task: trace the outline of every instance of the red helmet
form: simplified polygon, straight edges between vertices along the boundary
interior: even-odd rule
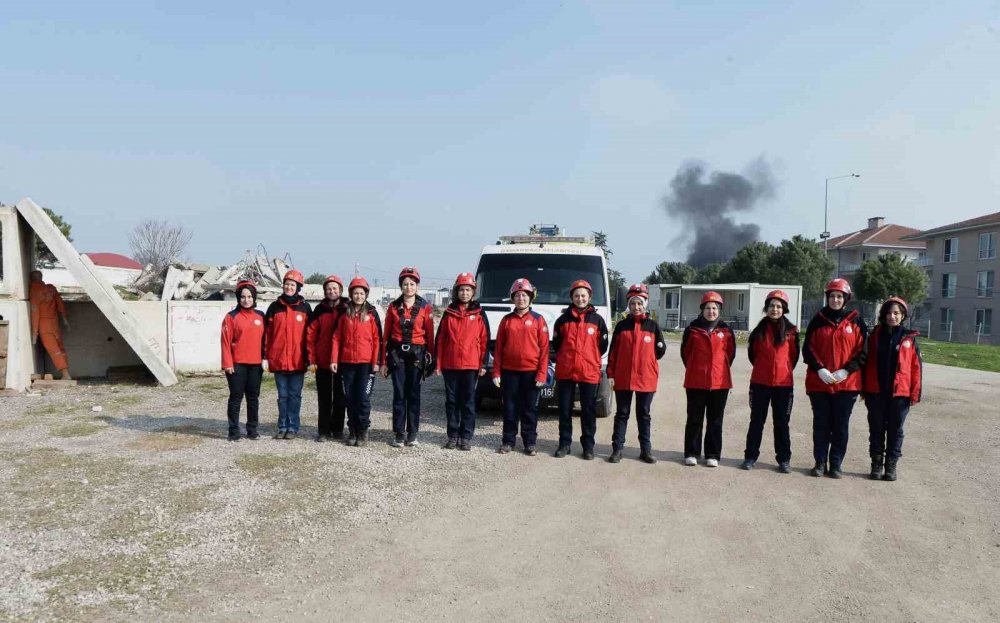
[[[787,293],[779,289],[768,293],[765,298],[765,307],[771,299],[777,299],[782,302],[784,311],[787,313],[790,305],[790,299]]]
[[[335,275],[330,275],[326,277],[323,283],[324,290],[326,284],[331,283],[337,283],[340,287],[342,292],[344,288],[343,280],[339,276]]]
[[[580,288],[584,288],[589,292],[592,297],[593,293],[593,289],[591,285],[588,281],[580,279],[573,282],[570,287],[570,292],[571,296],[576,289]]]
[[[454,285],[455,290],[456,289],[461,286],[468,286],[475,290],[477,286],[476,285],[475,276],[471,273],[465,272],[459,274],[456,278]]]
[[[368,281],[364,277],[358,276],[353,278],[349,285],[348,292],[350,292],[357,287],[361,287],[365,290],[366,294],[370,292],[370,287]]]
[[[703,295],[700,303],[700,307],[704,307],[708,303],[713,302],[717,304],[721,307],[724,303],[723,298],[720,294],[714,291],[708,291]]]
[[[403,279],[408,277],[414,280],[418,285],[420,282],[420,275],[418,269],[415,267],[404,267],[399,274],[398,279],[399,284],[402,285]]]
[[[235,292],[238,296],[240,292],[244,288],[249,288],[251,291],[253,297],[256,298],[257,294],[257,287],[255,283],[251,280],[241,280],[236,284],[235,288]]]
[[[834,291],[841,292],[845,298],[845,303],[851,300],[852,296],[852,290],[850,285],[846,279],[837,278],[832,280],[826,285],[825,292],[826,295]]]
[[[908,317],[908,305],[904,299],[896,295],[890,295],[882,304],[879,313],[880,320],[883,315],[888,305],[894,303],[899,305],[902,309],[904,318]]]
[[[535,298],[536,291],[534,287],[527,278],[520,278],[514,281],[510,289],[510,295],[513,299],[514,294],[521,291],[526,292],[529,296],[531,301]]]
[[[648,291],[648,287],[644,284],[634,284],[629,287],[627,292],[626,299],[627,300],[637,296],[642,298],[648,301],[649,296]]]
[[[305,278],[301,272],[295,269],[291,269],[286,272],[283,278],[283,281],[290,280],[296,282],[299,286],[303,286],[305,282]]]

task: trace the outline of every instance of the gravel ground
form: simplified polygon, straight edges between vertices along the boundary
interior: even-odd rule
[[[374,398],[373,443],[361,449],[309,441],[315,426],[313,385],[309,381],[303,406],[304,439],[227,443],[222,378],[191,378],[174,387],[87,385],[34,397],[3,398],[0,424],[0,618],[23,620],[331,620],[509,619],[512,614],[546,620],[597,619],[848,620],[998,620],[1000,611],[994,587],[1000,582],[1000,433],[996,374],[927,365],[925,401],[911,412],[898,483],[865,480],[867,431],[863,406],[856,407],[844,481],[808,478],[810,414],[802,392],[793,411],[793,475],[775,473],[767,434],[758,470],[737,470],[748,418],[745,390],[734,391],[727,409],[723,465],[717,469],[681,466],[683,396],[675,347],[666,357],[654,409],[654,445],[660,464],[638,463],[634,425],[622,464],[494,453],[501,427],[496,412],[483,413],[472,452],[443,451],[443,400],[439,378],[425,386],[421,447],[390,448],[389,383],[380,381]],[[262,434],[274,429],[275,415],[273,383],[265,382]],[[558,421],[549,415],[540,424],[540,450],[554,451]],[[750,370],[741,351],[733,372],[736,386],[745,389]],[[611,420],[599,422],[598,453],[607,455]]]

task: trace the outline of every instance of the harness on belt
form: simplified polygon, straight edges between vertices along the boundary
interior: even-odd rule
[[[402,337],[402,341],[401,348],[404,352],[409,351],[412,345],[412,338],[415,321],[418,317],[422,309],[426,304],[425,300],[417,296],[411,309],[411,313],[409,319],[405,315],[405,306],[402,298],[398,301],[397,308],[398,315]]]
[[[405,307],[402,297],[395,303],[401,331],[402,339],[401,343],[391,342],[388,350],[387,359],[392,369],[410,364],[425,372],[425,375],[433,370],[425,345],[412,345],[413,330],[421,311],[427,303],[423,298],[417,296],[411,309],[409,319],[405,314]]]

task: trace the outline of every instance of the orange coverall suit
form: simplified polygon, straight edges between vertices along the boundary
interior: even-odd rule
[[[64,304],[55,286],[39,282],[32,282],[29,288],[29,298],[31,313],[32,338],[39,337],[55,366],[60,371],[68,368],[68,361],[64,347],[59,322],[59,314],[65,315],[65,309]]]

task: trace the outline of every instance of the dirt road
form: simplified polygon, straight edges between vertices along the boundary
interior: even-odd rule
[[[443,451],[443,406],[439,378],[425,386],[421,448],[389,448],[388,382],[375,391],[374,442],[363,450],[307,440],[225,443],[224,385],[221,379],[189,379],[173,388],[95,385],[33,398],[5,399],[0,410],[0,620],[418,620],[601,619],[769,621],[1000,621],[1000,413],[1000,375],[927,365],[924,402],[912,410],[897,483],[867,481],[867,428],[863,405],[855,408],[844,480],[811,479],[811,416],[799,376],[792,423],[793,475],[774,472],[771,441],[767,436],[755,471],[739,471],[748,417],[746,398],[749,368],[741,349],[734,370],[735,390],[727,409],[722,467],[681,466],[683,411],[680,368],[674,345],[666,356],[654,409],[653,439],[657,465],[639,463],[634,422],[623,462],[607,464],[612,420],[599,422],[597,461],[553,457],[558,419],[542,418],[539,457],[494,454],[501,428],[498,413],[481,416],[473,452]],[[274,385],[265,385],[262,418],[265,433],[274,426]],[[302,417],[307,435],[315,429],[315,395],[307,385]]]
[[[717,469],[681,466],[682,408],[679,365],[668,357],[654,409],[654,446],[660,462],[652,467],[638,462],[634,427],[630,428],[628,458],[618,465],[572,458],[497,456],[494,461],[516,465],[513,474],[468,492],[442,484],[440,497],[407,520],[337,539],[303,573],[312,578],[294,586],[292,604],[265,601],[257,611],[266,616],[329,620],[332,612],[357,620],[503,619],[598,620],[923,621],[934,620],[981,621],[1000,619],[1000,496],[1000,433],[997,383],[1000,375],[928,365],[925,402],[912,411],[897,483],[867,481],[867,428],[863,406],[855,409],[845,480],[811,479],[810,411],[801,391],[793,416],[793,475],[774,472],[771,442],[766,438],[759,467],[750,473],[738,469],[748,417],[745,390],[734,391],[727,412],[723,465]],[[611,419],[599,424],[599,454],[608,455]],[[735,373],[737,387],[746,387],[749,370],[741,351]],[[554,450],[555,421],[543,425],[544,450]]]

